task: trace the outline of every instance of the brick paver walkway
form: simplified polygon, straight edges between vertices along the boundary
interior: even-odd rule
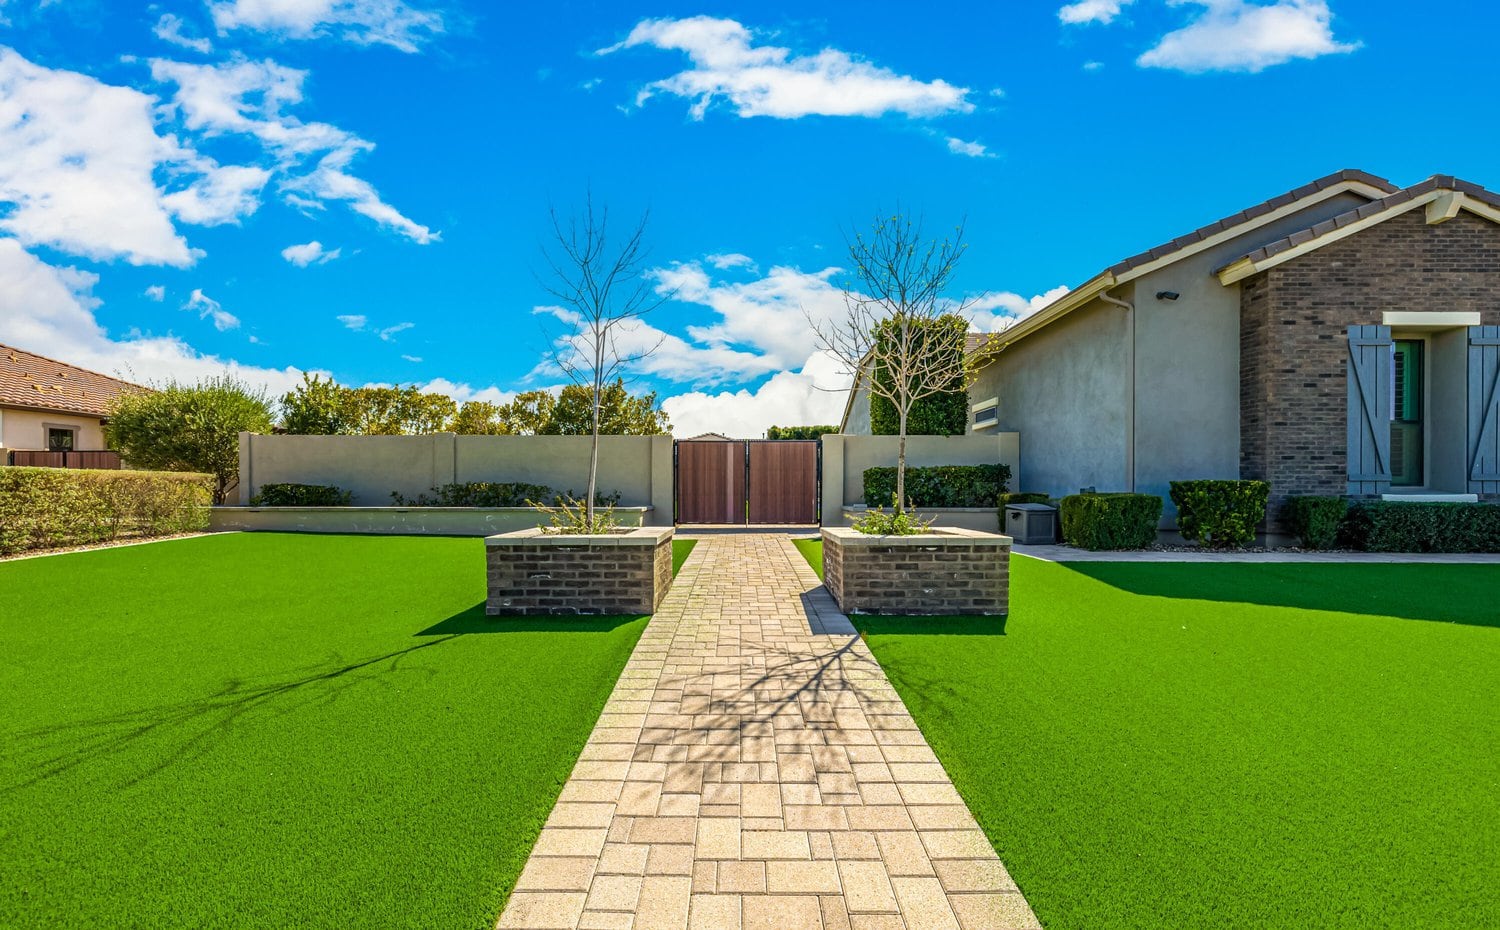
[[[749,534],[703,537],[645,631],[535,846],[499,924],[500,928],[755,928],[759,930],[911,930],[1039,927],[1034,916],[872,655],[785,535]]]

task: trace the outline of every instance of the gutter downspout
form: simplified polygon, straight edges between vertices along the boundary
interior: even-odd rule
[[[1136,338],[1135,307],[1133,303],[1113,296],[1102,290],[1098,296],[1101,301],[1123,309],[1127,314],[1129,338],[1127,344],[1127,365],[1128,369],[1127,390],[1128,415],[1126,421],[1126,478],[1127,490],[1133,493],[1136,489]]]

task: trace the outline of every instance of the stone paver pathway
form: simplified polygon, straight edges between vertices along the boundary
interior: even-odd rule
[[[1031,928],[1040,926],[873,657],[786,535],[748,534],[702,538],[636,648],[544,828],[498,926],[502,928],[754,928],[758,930],[891,930]]]

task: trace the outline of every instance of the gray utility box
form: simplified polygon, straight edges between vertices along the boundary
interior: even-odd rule
[[[1006,535],[1011,536],[1016,544],[1029,545],[1049,545],[1056,542],[1058,513],[1057,508],[1044,504],[1023,503],[1007,505],[1004,509],[1005,523],[1003,531]]]

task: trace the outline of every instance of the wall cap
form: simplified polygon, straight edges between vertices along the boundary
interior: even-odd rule
[[[546,533],[538,527],[485,537],[486,548],[530,547],[534,546],[555,547],[607,547],[654,546],[672,539],[674,531],[672,527],[643,527],[610,534],[558,534]]]
[[[908,536],[883,536],[867,534],[845,527],[824,527],[821,534],[825,540],[832,539],[843,545],[866,547],[893,547],[916,548],[939,546],[961,546],[979,548],[1009,548],[1013,542],[1012,537],[999,534],[954,527],[932,527],[928,533]]]

